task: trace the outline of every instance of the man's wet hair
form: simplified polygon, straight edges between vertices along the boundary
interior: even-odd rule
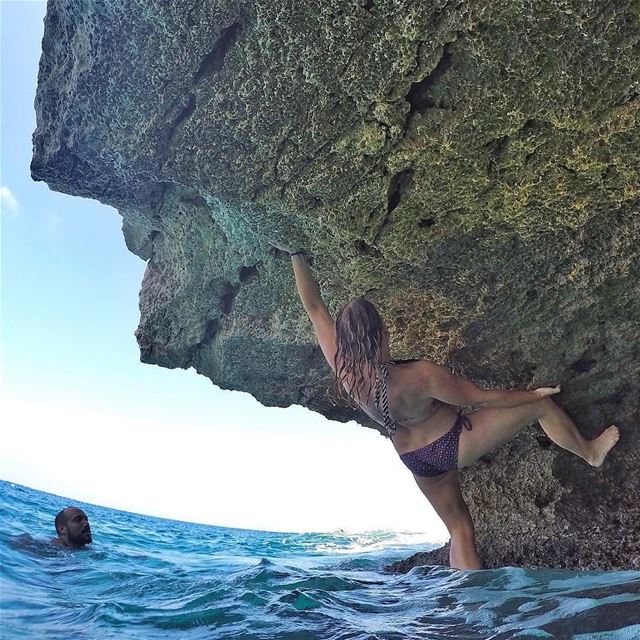
[[[56,534],[59,534],[59,528],[64,525],[66,525],[67,520],[66,513],[65,515],[66,508],[62,510],[55,516],[55,524]]]

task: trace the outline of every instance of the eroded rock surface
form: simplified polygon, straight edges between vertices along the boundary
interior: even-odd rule
[[[267,405],[303,404],[335,419],[364,418],[345,407],[332,406],[325,394],[330,376],[295,294],[289,264],[268,247],[270,238],[308,247],[327,302],[333,311],[354,295],[365,295],[378,303],[391,329],[395,357],[426,357],[445,363],[481,384],[519,387],[563,383],[560,402],[590,435],[616,421],[623,437],[602,470],[593,469],[549,445],[536,427],[461,475],[488,564],[615,568],[638,567],[640,552],[638,355],[640,201],[638,116],[640,75],[639,8],[637,1],[465,2],[237,0],[97,3],[49,0],[36,102],[38,123],[34,138],[33,177],[60,191],[95,198],[120,210],[127,247],[149,263],[141,289],[138,337],[143,361],[170,367],[192,367],[223,388],[245,390]]]

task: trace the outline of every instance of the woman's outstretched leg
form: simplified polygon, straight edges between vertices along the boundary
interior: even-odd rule
[[[451,471],[435,478],[414,476],[417,484],[443,521],[451,536],[450,549],[450,567],[460,569],[482,569],[482,563],[476,549],[474,526],[467,506],[461,494],[457,471]]]
[[[614,426],[608,427],[599,437],[592,440],[585,438],[564,411],[549,398],[544,398],[538,401],[510,408],[490,408],[480,409],[469,415],[473,427],[471,431],[463,430],[460,437],[459,454],[459,467],[467,466],[482,456],[510,440],[529,424],[538,420],[550,439],[559,446],[579,456],[594,466],[600,466],[609,450],[614,446],[619,437],[618,427]]]

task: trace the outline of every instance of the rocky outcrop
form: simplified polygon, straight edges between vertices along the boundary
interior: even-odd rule
[[[294,292],[289,263],[270,248],[268,240],[287,240],[309,248],[324,295],[333,311],[356,293],[376,301],[390,326],[395,356],[433,358],[487,386],[564,385],[560,401],[590,435],[614,420],[622,429],[622,440],[602,470],[590,469],[557,449],[533,429],[463,473],[463,485],[488,563],[604,568],[636,566],[640,552],[638,507],[640,455],[638,439],[640,186],[638,181],[639,5],[633,1],[465,2],[236,0],[95,3],[49,0],[37,94],[32,175],[57,190],[100,200],[119,209],[128,248],[148,262],[141,292],[138,337],[143,361],[169,367],[194,368],[223,388],[245,390],[267,405],[303,404],[332,418],[365,420],[347,407],[334,407],[324,394],[330,376]]]

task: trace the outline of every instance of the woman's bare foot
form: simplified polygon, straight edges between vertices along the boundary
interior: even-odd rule
[[[591,454],[587,462],[593,466],[598,467],[602,465],[606,455],[617,442],[619,438],[619,430],[617,426],[613,425],[606,429],[600,436],[590,441],[590,444],[592,448]]]

